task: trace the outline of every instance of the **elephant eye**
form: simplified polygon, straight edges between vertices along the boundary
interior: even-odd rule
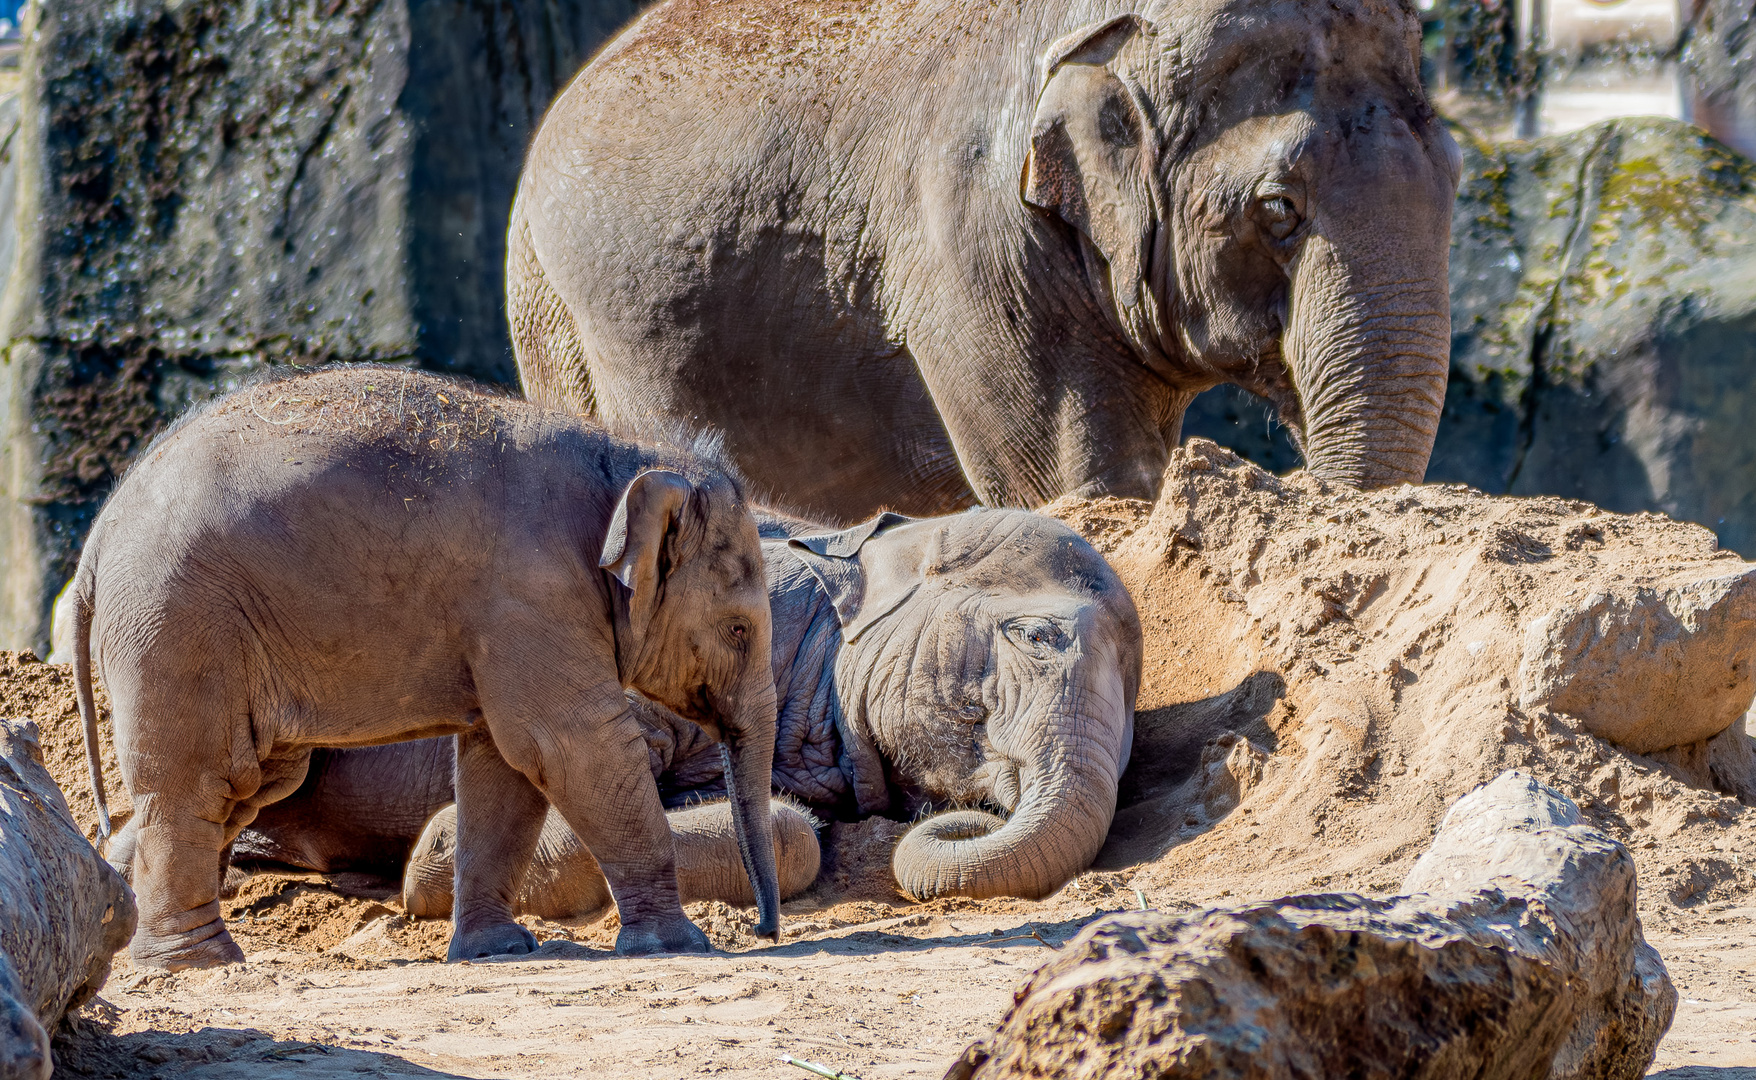
[[[1022,618],[1010,622],[1005,628],[1006,635],[1018,646],[1038,659],[1048,659],[1051,653],[1065,648],[1068,643],[1067,635],[1057,623],[1050,619],[1038,618]]]
[[[988,717],[988,708],[978,700],[966,700],[957,709],[957,717],[965,722],[973,724],[982,722]]]
[[[743,648],[747,643],[749,633],[748,626],[739,620],[727,624],[726,632],[733,645],[738,648]]]
[[[1300,217],[1291,200],[1283,196],[1276,195],[1261,199],[1258,205],[1260,219],[1267,232],[1277,240],[1286,240],[1300,225]]]

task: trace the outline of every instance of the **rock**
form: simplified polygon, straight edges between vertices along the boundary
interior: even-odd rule
[[[1594,734],[1640,753],[1711,739],[1741,719],[1752,698],[1751,653],[1756,641],[1744,638],[1756,624],[1756,596],[1744,576],[1734,574],[1672,584],[1660,591],[1637,590],[1619,595],[1595,591],[1577,602],[1567,602],[1529,623],[1519,666],[1520,704],[1526,707],[1545,707],[1581,717]]]
[[[0,177],[0,256],[15,248],[0,317],[9,362],[0,374],[0,519],[0,640],[47,653],[49,603],[71,572],[83,533],[114,480],[169,416],[271,362],[396,361],[502,382],[515,379],[503,311],[504,233],[526,140],[556,90],[603,40],[637,10],[636,0],[431,0],[295,0],[277,5],[210,0],[58,0],[28,8],[22,102]]]
[[[1487,143],[1457,130],[1466,166],[1453,221],[1451,264],[1452,341],[1450,385],[1427,480],[1465,483],[1494,494],[1553,495],[1587,501],[1617,512],[1657,511],[1713,529],[1725,547],[1756,556],[1756,391],[1749,379],[1756,351],[1756,166],[1689,125],[1657,118],[1629,118],[1528,142]],[[1274,470],[1288,469],[1297,456],[1260,401],[1232,389],[1198,396],[1184,433],[1211,437]]]
[[[1323,1076],[1627,1078],[1642,1076],[1673,1016],[1677,997],[1658,954],[1645,943],[1638,917],[1634,860],[1620,844],[1582,822],[1577,806],[1524,773],[1508,772],[1456,802],[1397,898],[1378,900],[1350,894],[1299,896],[1264,904],[1200,910],[1180,916],[1134,911],[1094,922],[1026,981],[994,1034],[968,1048],[947,1073],[948,1080],[1024,1077],[1285,1078]]]
[[[48,1037],[65,1014],[98,993],[108,975],[113,955],[127,943],[135,929],[136,911],[132,895],[124,881],[91,847],[74,823],[62,795],[44,767],[34,724],[0,720],[0,1077],[41,1080],[50,1074]]]

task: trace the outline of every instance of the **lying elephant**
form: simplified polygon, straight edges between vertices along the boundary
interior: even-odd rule
[[[1046,0],[948,5],[887,0],[851,5],[667,0],[608,45],[558,97],[533,140],[508,230],[507,305],[525,394],[624,426],[651,414],[686,417],[724,432],[733,458],[758,487],[812,513],[847,523],[885,506],[931,514],[971,503],[1032,506],[1066,493],[1153,497],[1190,400],[1216,383],[1233,382],[1273,401],[1318,476],[1360,485],[1421,481],[1446,393],[1449,348],[1448,237],[1461,156],[1422,91],[1420,13],[1401,0]]]
[[[535,949],[509,904],[551,806],[590,842],[612,884],[622,920],[618,951],[707,950],[708,940],[680,908],[671,836],[626,689],[667,704],[713,739],[726,767],[740,853],[758,894],[761,934],[779,936],[778,887],[768,818],[776,703],[759,533],[737,479],[697,453],[619,441],[579,419],[451,380],[385,367],[330,368],[245,387],[187,414],[144,450],[93,523],[74,580],[72,659],[102,831],[109,827],[97,754],[93,675],[101,676],[112,701],[118,763],[136,809],[110,850],[111,863],[131,874],[141,914],[130,952],[137,965],[179,969],[243,960],[217,904],[222,854],[262,810],[302,786],[313,749],[455,734],[459,867],[450,960]]]
[[[982,510],[916,522],[886,514],[839,534],[765,540],[779,718],[773,773],[775,787],[823,817],[849,819],[882,813],[906,819],[932,807],[988,805],[1007,818],[968,809],[928,818],[902,838],[893,860],[897,881],[912,896],[1047,896],[1088,865],[1105,839],[1130,746],[1142,651],[1139,619],[1126,589],[1096,550],[1058,521],[1022,511]],[[413,841],[421,818],[444,805],[449,768],[444,740],[329,752],[298,794],[266,808],[237,842],[236,859],[268,858],[325,871],[364,866]],[[671,806],[721,792],[725,775],[721,751],[697,727],[649,704],[640,714],[660,791]],[[672,814],[683,895],[748,902],[725,809],[710,805]],[[602,887],[591,856],[552,814],[522,899],[525,911],[558,917],[581,914],[602,903]],[[443,813],[428,828],[404,884],[410,912],[440,914],[449,910],[451,825]],[[796,811],[776,804],[777,859],[783,896],[805,887],[816,874],[816,837]]]

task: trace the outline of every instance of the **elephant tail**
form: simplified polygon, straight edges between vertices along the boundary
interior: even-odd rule
[[[521,192],[514,202],[507,239],[508,247],[505,271],[507,314],[521,385],[528,399],[586,417],[597,416],[597,405],[580,329],[569,307],[550,282],[535,247]]]
[[[73,657],[78,709],[82,720],[84,746],[99,823],[99,841],[107,840],[111,836],[112,828],[103,776],[92,675],[91,631],[95,608],[95,576],[86,561],[82,560],[75,576],[73,614]]]

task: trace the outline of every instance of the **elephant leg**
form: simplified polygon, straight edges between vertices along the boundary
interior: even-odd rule
[[[517,886],[529,863],[548,806],[542,792],[504,758],[486,726],[478,725],[477,729],[457,735],[455,774],[457,844],[452,903],[453,932],[446,961],[451,962],[503,954],[523,954],[536,950],[536,939],[513,919],[513,907]]]
[[[718,900],[738,906],[750,906],[756,902],[740,853],[733,824],[731,803],[716,799],[669,812],[677,853],[679,888],[685,900]],[[812,885],[820,871],[821,855],[814,819],[801,809],[777,798],[771,801],[770,815],[774,834],[779,893],[783,901],[799,894]]]
[[[549,919],[584,919],[596,914],[613,900],[596,859],[556,811],[551,810],[545,819],[542,833],[517,899],[516,911]],[[722,799],[672,811],[668,815],[676,851],[679,894],[684,902],[716,900],[747,907],[755,902],[736,840],[729,803]],[[406,913],[415,917],[443,917],[451,911],[457,819],[451,806],[436,812],[423,829],[407,867],[402,887]],[[821,854],[814,819],[806,812],[778,799],[771,806],[781,898],[789,899],[810,887],[820,870]]]
[[[657,787],[649,771],[647,747],[638,726],[625,711],[616,726],[616,738],[597,748],[606,753],[589,781],[578,783],[589,763],[581,760],[565,771],[555,773],[564,783],[550,787],[550,798],[589,858],[594,858],[616,903],[622,924],[615,949],[622,955],[642,955],[661,952],[707,952],[710,948],[706,935],[683,914],[678,888],[673,841]]]
[[[482,712],[505,761],[534,782],[599,862],[616,902],[622,924],[616,950],[628,956],[667,951],[708,952],[707,937],[683,913],[677,889],[672,839],[651,767],[647,741],[619,683],[611,681],[586,686],[568,677],[579,670],[579,656],[590,655],[591,642],[568,643],[546,625],[508,629],[508,638],[527,643],[548,639],[556,645],[555,655],[534,655],[528,643],[512,665],[485,663],[475,672]],[[458,887],[469,879],[463,869],[473,843],[461,783],[458,790]],[[541,828],[542,813],[536,814],[520,852],[528,858]]]
[[[507,313],[521,384],[532,400],[584,416],[594,416],[597,412],[589,368],[573,314],[549,282],[532,243],[528,219],[516,202],[508,238]]]
[[[211,775],[191,778],[186,784],[167,785],[168,790],[145,790],[134,793],[132,878],[140,913],[139,926],[129,946],[134,965],[171,970],[216,966],[245,959],[225,928],[219,909],[219,860],[226,843],[224,823],[231,812],[231,801],[216,793],[230,788],[222,777]]]

